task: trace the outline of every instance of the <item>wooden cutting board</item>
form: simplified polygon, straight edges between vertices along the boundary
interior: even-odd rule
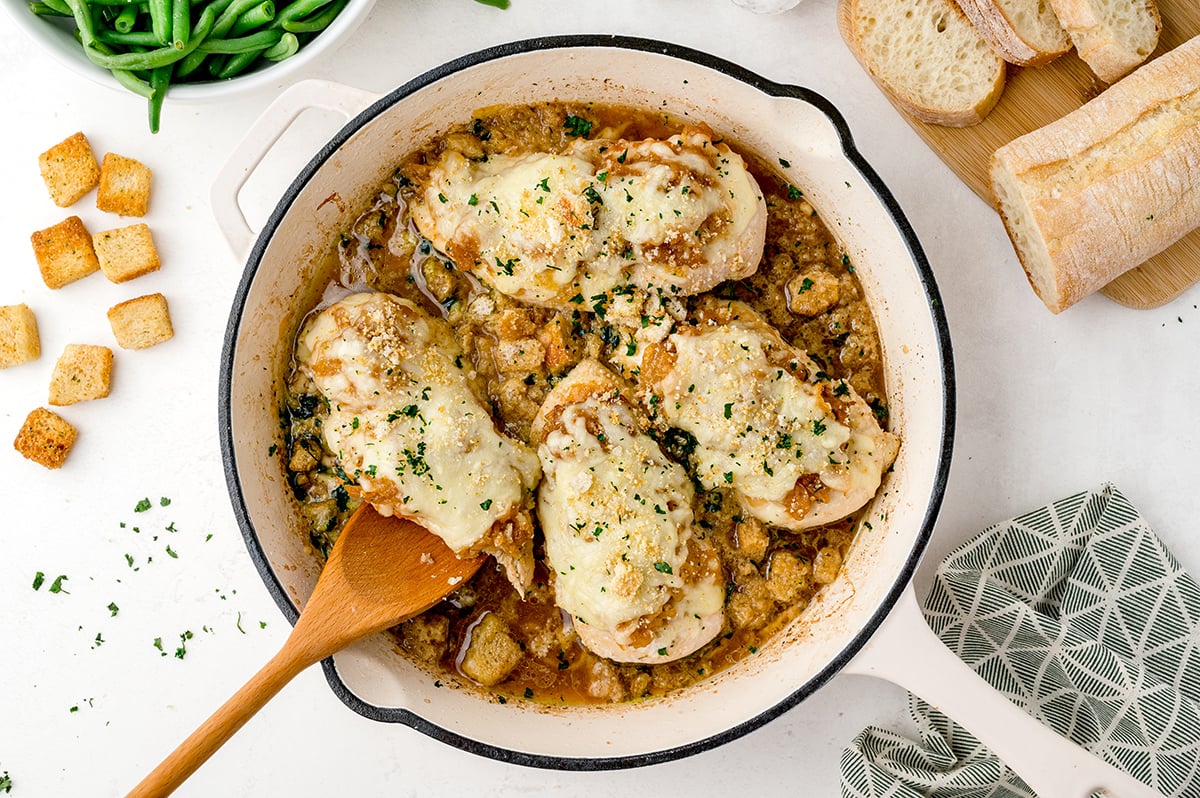
[[[1106,87],[1072,51],[1045,66],[1024,68],[1009,65],[1008,82],[1000,102],[980,124],[966,128],[951,128],[928,124],[904,115],[915,130],[967,185],[991,205],[992,197],[987,173],[990,156],[1000,145],[1057,119],[1091,99]],[[1119,277],[1101,290],[1111,299],[1131,308],[1146,309],[1168,303],[1200,279],[1200,230],[1196,230],[1154,258]],[[1196,0],[1157,0],[1164,27],[1155,56],[1200,33],[1200,3]]]

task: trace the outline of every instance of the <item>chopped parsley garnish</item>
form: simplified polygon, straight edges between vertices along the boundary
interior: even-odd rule
[[[779,158],[778,161],[781,167],[786,168],[790,168],[790,162],[782,158]]]
[[[115,617],[119,611],[119,607],[113,602],[111,602],[106,606],[110,613],[110,617]]]
[[[788,185],[787,196],[789,200],[796,200],[800,199],[803,195],[802,191],[795,187],[796,186]]]
[[[480,503],[480,507],[485,511],[489,510],[493,504],[493,500],[489,498],[483,502]]]
[[[594,186],[590,185],[585,188],[583,193],[585,198],[587,199],[589,203],[601,205],[603,204],[603,200],[601,196],[597,191]]]
[[[549,177],[544,177],[540,182],[539,180],[538,187],[543,191],[548,192],[551,190],[549,186]]]
[[[478,203],[478,198],[477,194],[472,193],[468,199],[467,204],[470,206],[476,206]]]
[[[148,498],[144,498],[139,500],[135,506],[134,510],[139,513],[147,511],[152,507],[151,503]]]
[[[444,204],[448,202],[448,198],[444,194],[439,192],[437,197],[440,202]]]
[[[564,123],[564,128],[569,136],[586,138],[590,133],[593,126],[592,122],[584,118],[574,115],[568,115]]]
[[[661,573],[668,574],[673,574],[672,566],[667,561],[659,561],[654,564],[655,570]]]
[[[827,428],[826,424],[822,420],[814,419],[811,423],[812,432],[814,436],[821,436],[826,432]]]
[[[52,583],[49,589],[49,592],[54,593],[69,593],[63,587],[63,582],[69,578],[64,575],[58,575]]]
[[[45,576],[44,572],[38,571],[36,573],[32,583],[33,590],[39,590],[44,582]]]
[[[814,285],[813,279],[806,277],[802,280],[798,289],[798,293],[804,293],[810,290]]]

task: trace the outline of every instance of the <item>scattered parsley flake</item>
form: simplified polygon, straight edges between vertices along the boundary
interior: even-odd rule
[[[655,570],[661,573],[668,574],[673,574],[672,566],[667,561],[659,561],[654,564]]]
[[[69,593],[62,586],[63,582],[69,578],[65,575],[58,575],[52,583],[49,589],[49,592],[54,593]]]
[[[119,611],[119,607],[113,602],[111,602],[106,606],[110,613],[110,617],[115,617]]]
[[[148,498],[144,498],[139,500],[135,506],[134,511],[139,513],[144,512],[150,509],[152,505]]]
[[[568,115],[564,123],[564,129],[569,136],[585,138],[590,134],[593,124],[587,119],[574,115]]]
[[[32,587],[35,591],[39,590],[44,582],[45,578],[45,574],[41,571],[37,571],[34,578],[32,583]]]

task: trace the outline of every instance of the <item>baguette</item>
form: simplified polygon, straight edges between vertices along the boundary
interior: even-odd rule
[[[1072,46],[1069,36],[1048,4],[1042,0],[956,0],[959,6],[992,49],[1007,62],[1024,66],[1041,66],[1068,52]]]
[[[838,27],[848,46],[871,77],[902,110],[922,122],[963,128],[980,122],[995,105],[1004,90],[1006,62],[994,53],[953,0],[838,0]]]
[[[1162,24],[1155,0],[1050,0],[1051,7],[1068,34],[1079,56],[1100,80],[1111,83],[1119,79],[1144,62],[1156,48]]]
[[[1061,311],[1166,248],[1200,225],[1200,182],[1193,179],[1200,161],[1200,36],[1146,64],[1079,109],[1046,126],[1026,134],[997,149],[990,164],[990,178],[997,207],[1033,289],[1054,314]]]

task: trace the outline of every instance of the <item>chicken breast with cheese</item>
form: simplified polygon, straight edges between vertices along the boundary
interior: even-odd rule
[[[578,140],[563,153],[495,154],[475,161],[449,149],[438,158],[410,210],[419,231],[459,266],[502,293],[524,302],[560,309],[574,309],[612,291],[632,287],[675,295],[689,295],[705,291],[725,280],[748,276],[759,266],[766,230],[766,205],[758,185],[741,157],[697,126],[664,140]]]
[[[627,398],[630,389],[596,360],[584,360],[550,392],[534,422],[533,433],[544,474],[539,490],[538,511],[544,536],[546,561],[553,576],[557,604],[572,616],[582,643],[596,654],[621,662],[654,663],[671,661],[690,654],[715,637],[723,625],[724,581],[716,550],[695,534],[693,510],[694,489],[685,468],[667,458],[646,431],[645,415]]]
[[[397,514],[417,522],[442,538],[451,549],[464,556],[484,552],[494,555],[518,590],[525,591],[533,577],[532,495],[541,473],[537,456],[529,447],[498,432],[488,411],[472,389],[462,356],[447,324],[432,317],[407,300],[383,293],[358,293],[321,310],[303,326],[296,349],[297,361],[329,402],[331,412],[321,427],[326,444],[350,479],[356,482],[362,498],[385,515]]]
[[[884,473],[898,454],[899,438],[881,428],[872,410],[845,381],[829,381],[803,351],[791,346],[750,307],[738,302],[707,300],[697,311],[694,324],[680,325],[662,341],[648,346],[640,362],[642,377],[653,392],[655,406],[670,424],[691,434],[696,440],[693,456],[698,479],[707,489],[733,488],[748,513],[770,524],[796,531],[835,521],[864,506],[878,491]]]

